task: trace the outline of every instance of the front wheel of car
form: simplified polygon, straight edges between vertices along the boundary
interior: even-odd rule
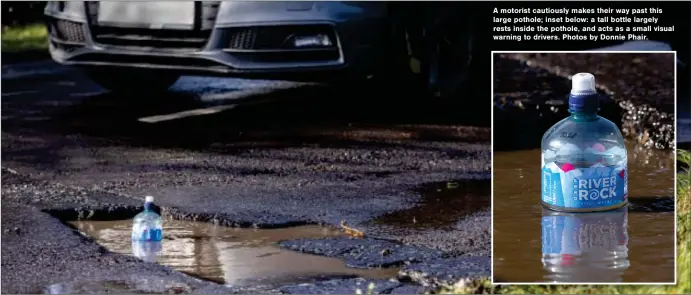
[[[409,69],[399,69],[399,72],[405,72],[410,73],[407,85],[411,86],[415,89],[422,89],[426,98],[434,98],[450,102],[459,102],[469,88],[476,86],[472,80],[481,74],[476,72],[478,47],[474,16],[467,14],[467,5],[455,2],[412,3],[398,3],[394,7],[395,23],[400,24],[395,29],[392,35],[399,56],[403,57],[401,64]]]
[[[119,70],[89,69],[87,72],[89,78],[102,87],[116,93],[157,93],[166,91],[179,79],[179,75],[164,73],[153,72],[137,70]]]

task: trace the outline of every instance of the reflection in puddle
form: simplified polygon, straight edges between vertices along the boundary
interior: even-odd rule
[[[162,242],[158,241],[134,241],[133,239],[131,248],[132,250],[132,254],[136,257],[144,261],[153,263],[157,262],[158,256],[162,250]]]
[[[341,260],[285,250],[275,245],[278,241],[300,238],[315,238],[337,236],[343,234],[337,230],[316,226],[304,226],[281,229],[245,229],[217,226],[207,223],[170,220],[164,221],[164,239],[161,243],[131,242],[130,232],[132,224],[131,220],[119,221],[76,221],[70,223],[84,234],[93,237],[97,242],[113,252],[136,256],[145,261],[159,263],[198,277],[230,285],[246,285],[308,282],[318,277],[330,276],[351,275],[377,279],[386,279],[397,276],[398,268],[366,269],[347,268]]]
[[[546,274],[545,281],[554,282],[620,282],[622,274],[630,265],[628,258],[628,233],[627,229],[628,213],[628,208],[625,207],[619,210],[609,212],[587,213],[566,213],[543,210],[542,221],[542,261]]]

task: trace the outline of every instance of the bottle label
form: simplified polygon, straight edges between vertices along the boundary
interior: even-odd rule
[[[543,158],[541,200],[547,204],[558,207],[578,209],[589,208],[599,208],[613,206],[624,202],[628,196],[627,168],[625,162],[617,165],[607,166],[596,164],[588,168],[575,168],[569,163],[545,163]]]
[[[162,241],[162,229],[152,229],[142,225],[135,224],[132,236],[133,240],[144,241]]]
[[[161,241],[162,237],[162,230],[160,229],[148,229],[143,231],[142,240],[149,241]]]

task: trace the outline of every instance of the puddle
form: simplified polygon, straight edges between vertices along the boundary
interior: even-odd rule
[[[373,223],[377,225],[390,226],[406,229],[441,229],[453,226],[464,216],[489,208],[491,204],[490,191],[490,180],[461,180],[455,181],[429,184],[421,188],[422,197],[417,206],[407,210],[398,211],[384,215],[375,219]]]
[[[300,238],[314,238],[339,236],[343,235],[340,231],[315,225],[303,226],[280,229],[258,229],[236,228],[218,226],[208,223],[172,220],[164,220],[164,240],[160,243],[132,243],[130,239],[132,220],[108,221],[86,221],[69,222],[81,232],[93,238],[101,245],[113,252],[129,255],[134,255],[145,261],[157,262],[193,276],[227,285],[239,286],[311,282],[319,278],[335,276],[357,276],[374,279],[386,279],[398,276],[398,268],[359,269],[345,267],[343,260],[285,250],[276,245],[279,241]]]
[[[647,149],[638,145],[628,144],[629,190],[630,205],[625,210],[594,214],[552,214],[548,211],[544,211],[539,203],[540,189],[540,150],[494,153],[494,171],[495,189],[493,209],[494,215],[494,278],[499,282],[674,282],[674,221],[674,152]],[[543,253],[547,256],[543,263]]]

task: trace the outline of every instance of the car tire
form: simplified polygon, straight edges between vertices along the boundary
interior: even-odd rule
[[[90,79],[102,87],[115,93],[156,93],[165,92],[179,79],[179,75],[137,70],[116,70],[90,69],[86,73]]]
[[[392,74],[388,75],[387,82],[403,88],[404,93],[415,93],[420,98],[447,101],[460,101],[460,94],[471,85],[473,56],[477,51],[475,31],[473,25],[472,16],[463,13],[465,7],[457,4],[433,3],[397,3],[391,5],[392,25],[389,55],[394,63],[386,68],[392,69]],[[451,60],[462,63],[450,70],[447,66]],[[444,74],[434,65],[447,65]],[[448,44],[450,35],[454,42]]]
[[[427,23],[436,23],[424,30],[435,32],[426,37],[426,46],[423,47],[424,63],[423,69],[431,95],[449,102],[458,102],[462,101],[467,91],[476,84],[471,79],[477,75],[475,64],[477,59],[478,48],[477,44],[474,16],[468,15],[463,3],[438,3],[436,9],[433,9],[432,19]],[[432,77],[436,77],[436,82],[432,83]]]
[[[411,54],[410,45],[410,41],[407,35],[405,22],[398,11],[390,11],[390,22],[388,27],[384,31],[383,35],[386,39],[382,44],[382,49],[380,58],[378,59],[381,63],[373,74],[372,78],[367,81],[368,89],[373,88],[378,89],[383,95],[384,100],[388,100],[396,102],[409,102],[414,103],[425,99],[427,95],[427,91],[424,78],[420,72],[419,61]],[[395,9],[401,5],[390,5]]]

